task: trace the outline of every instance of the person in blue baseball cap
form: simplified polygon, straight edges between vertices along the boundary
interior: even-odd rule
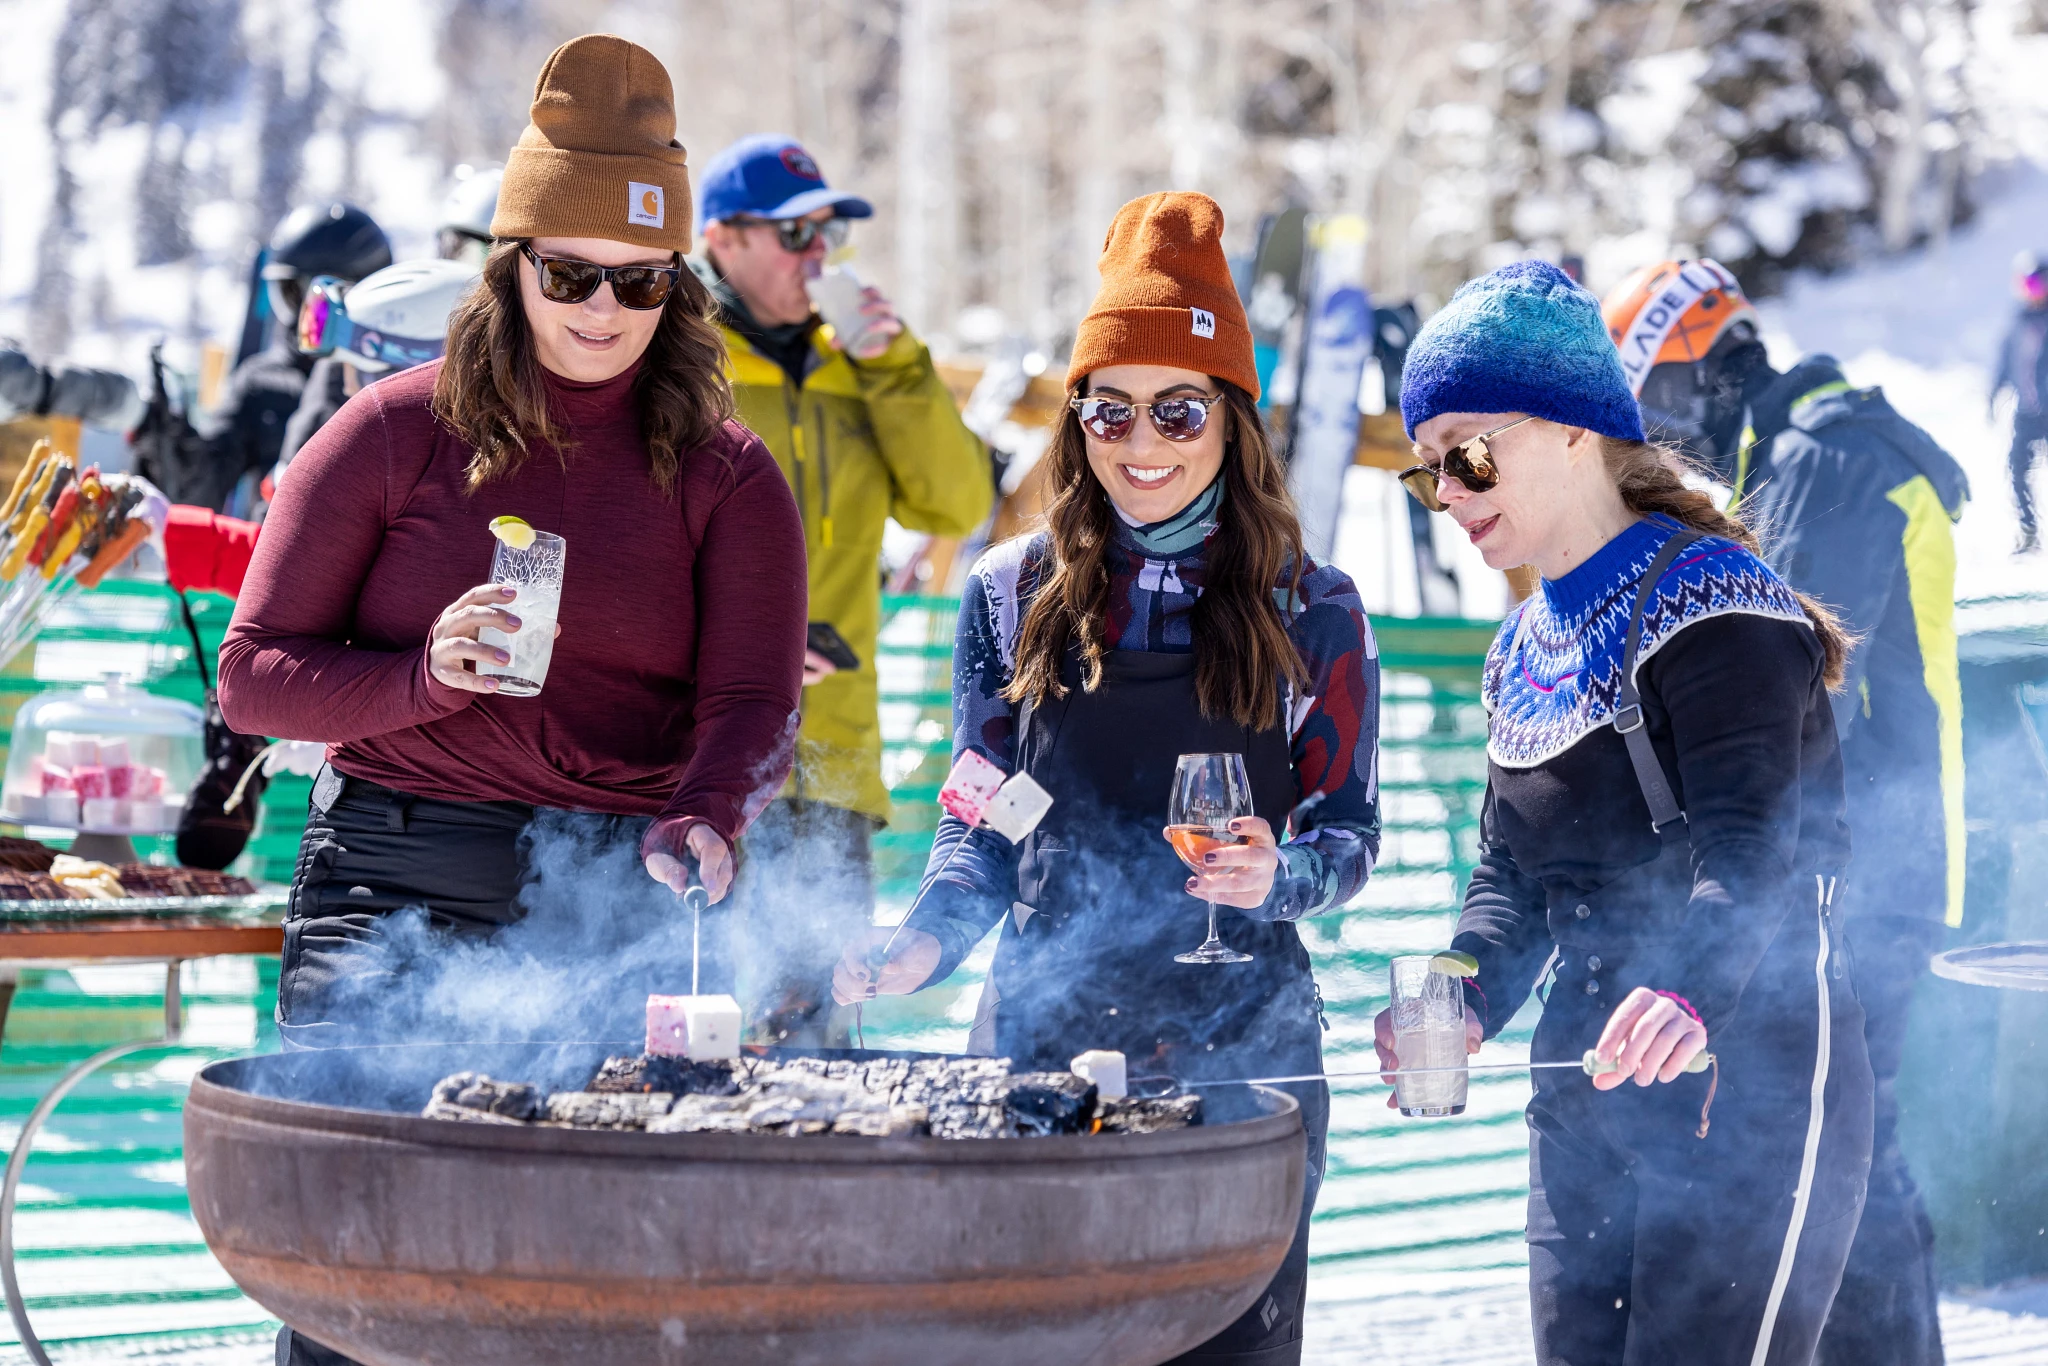
[[[1540,1065],[1529,1106],[1531,1185],[1527,1222],[1535,1353],[1539,1366],[1808,1366],[1841,1280],[1865,1198],[1873,1135],[1873,1080],[1856,983],[1841,966],[1832,890],[1848,855],[1842,756],[1829,692],[1841,687],[1849,639],[1827,608],[1797,593],[1765,563],[1753,532],[1691,483],[1679,453],[1652,442],[1595,298],[1553,265],[1525,260],[1466,283],[1418,334],[1407,356],[1400,400],[1419,463],[1401,479],[1424,506],[1450,515],[1495,568],[1536,567],[1541,586],[1506,617],[1481,673],[1489,742],[1478,857],[1450,949],[1463,956],[1468,1051],[1497,1036],[1542,981],[1546,987],[1529,1057]],[[1383,1068],[1399,1067],[1389,1014],[1374,1030]]]
[[[747,857],[734,892],[741,974],[753,1040],[814,1046],[846,1043],[850,1009],[834,1010],[830,978],[841,944],[870,923],[874,900],[871,840],[891,811],[882,775],[875,646],[880,626],[879,554],[886,522],[938,536],[965,537],[987,517],[993,498],[991,467],[984,445],[965,427],[925,345],[906,327],[886,298],[826,258],[847,243],[850,222],[873,216],[868,200],[831,187],[810,154],[792,138],[762,134],[738,141],[711,160],[700,182],[703,255],[691,262],[718,301],[738,417],[766,442],[794,491],[806,538],[810,620],[797,765],[787,785],[746,836]]]

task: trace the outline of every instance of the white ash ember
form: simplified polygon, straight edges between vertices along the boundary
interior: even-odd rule
[[[446,1078],[437,1084],[423,1113],[424,1117],[476,1123],[519,1124],[542,1118],[546,1109],[539,1089],[526,1083],[497,1081],[482,1073],[461,1072]]]
[[[463,1072],[441,1082],[424,1113],[429,1118],[674,1133],[718,1132],[800,1136],[833,1134],[878,1137],[925,1134],[946,1139],[1030,1137],[1103,1132],[1148,1132],[1200,1123],[1200,1100],[1192,1095],[1165,1100],[1099,1099],[1095,1083],[1069,1072],[1012,1074],[1008,1059],[958,1058],[852,1060],[815,1058],[693,1061],[655,1054],[606,1058],[584,1089],[541,1097],[536,1090]]]

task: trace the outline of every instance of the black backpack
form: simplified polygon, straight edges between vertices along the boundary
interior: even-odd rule
[[[253,831],[260,797],[269,779],[257,766],[269,745],[266,738],[235,733],[225,721],[188,599],[183,591],[178,592],[182,616],[193,643],[194,657],[202,678],[205,708],[204,731],[205,764],[183,807],[176,833],[176,856],[181,866],[220,871],[242,853]],[[234,810],[225,809],[239,787],[243,789]]]

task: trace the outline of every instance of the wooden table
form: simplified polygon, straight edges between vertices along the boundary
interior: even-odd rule
[[[275,914],[262,919],[226,918],[218,914],[116,916],[51,921],[0,920],[0,1032],[22,968],[77,964],[158,963],[165,965],[164,1030],[160,1037],[118,1044],[92,1055],[66,1073],[37,1104],[20,1131],[0,1184],[0,1287],[24,1349],[39,1366],[51,1366],[50,1358],[30,1324],[16,1277],[13,1224],[20,1180],[36,1134],[63,1098],[95,1070],[127,1054],[176,1043],[182,1030],[181,966],[187,959],[225,955],[269,955],[281,952],[283,929]]]

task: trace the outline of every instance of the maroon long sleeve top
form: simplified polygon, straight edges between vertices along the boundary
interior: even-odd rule
[[[564,453],[540,447],[513,473],[469,494],[464,482],[472,450],[429,412],[438,361],[363,388],[300,452],[269,513],[219,658],[220,697],[226,720],[240,732],[329,742],[329,762],[342,773],[433,799],[502,800],[609,813],[702,819],[731,841],[782,785],[792,757],[806,621],[805,548],[790,489],[761,441],[736,421],[682,457],[678,491],[665,496],[654,483],[631,392],[636,369],[597,386],[549,378],[550,394],[576,443]],[[543,691],[525,699],[450,689],[429,676],[425,645],[436,617],[461,594],[488,581],[494,543],[487,522],[511,514],[567,540],[559,635]],[[679,834],[688,822],[665,820],[658,828]]]

